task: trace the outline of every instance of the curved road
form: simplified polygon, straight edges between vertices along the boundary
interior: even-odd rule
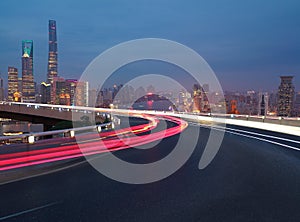
[[[181,134],[188,140],[193,138],[194,129],[200,127],[200,134],[196,149],[186,164],[175,173],[162,181],[143,185],[134,185],[117,182],[102,175],[84,161],[69,168],[59,171],[1,185],[0,190],[0,221],[89,221],[229,221],[299,221],[300,215],[300,154],[297,150],[263,140],[255,139],[253,134],[247,133],[248,137],[234,130],[247,130],[245,129],[232,129],[226,132],[221,148],[211,164],[203,170],[198,169],[199,160],[205,147],[210,130],[221,130],[191,123]],[[132,162],[141,163],[153,162],[169,154],[178,140],[178,134],[163,139],[159,144],[149,150],[133,149],[116,150],[115,155],[121,158]],[[296,147],[298,138],[288,138],[287,145]],[[168,128],[172,128],[175,124],[168,122]],[[262,134],[267,132],[253,132],[257,134]],[[103,154],[98,154],[100,159]]]

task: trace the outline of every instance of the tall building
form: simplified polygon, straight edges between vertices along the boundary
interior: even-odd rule
[[[76,87],[78,82],[77,79],[67,79],[66,82],[66,91],[69,95],[70,97],[70,104],[73,105],[74,105],[74,96],[76,91]]]
[[[25,102],[34,102],[35,100],[35,89],[33,71],[33,41],[31,40],[23,40],[22,43],[22,101]]]
[[[268,94],[266,93],[259,93],[259,104],[258,111],[259,111],[258,115],[265,116],[267,115],[268,111],[268,105],[269,103],[268,98]]]
[[[202,87],[198,84],[194,84],[193,89],[193,112],[202,112],[202,106],[203,92]]]
[[[211,110],[207,93],[208,93],[209,89],[209,88],[208,84],[204,84],[205,88],[205,91],[204,88],[199,84],[194,84],[193,89],[193,112],[205,112],[203,113],[211,112]]]
[[[88,94],[89,90],[88,86],[88,82],[81,81],[83,82],[77,82],[76,89],[76,91],[74,101],[74,105],[79,106],[88,106]]]
[[[42,82],[40,86],[40,90],[41,100],[40,102],[44,104],[49,104],[51,101],[51,84],[44,82]]]
[[[280,116],[288,116],[288,117],[293,115],[294,101],[294,94],[295,94],[294,90],[295,90],[292,82],[293,76],[281,76],[281,83],[278,89],[278,94],[277,115]]]
[[[18,90],[17,91],[21,93],[22,91],[22,77],[18,77]]]
[[[18,69],[14,67],[8,67],[8,101],[14,101],[14,93],[18,92],[19,87],[18,86]],[[19,92],[20,94],[20,91]]]
[[[3,80],[4,79],[0,78],[0,101],[3,101],[4,99],[4,87]]]
[[[70,105],[70,96],[66,94],[68,94],[66,86],[66,81],[64,78],[60,77],[54,77],[52,82],[51,85],[51,104],[60,105]]]
[[[90,89],[88,92],[88,106],[93,107],[97,106],[96,105],[97,95],[97,90],[95,89]]]
[[[57,46],[57,40],[56,25],[56,21],[54,20],[49,20],[49,44],[48,63],[47,78],[47,82],[50,83],[52,82],[54,77],[57,77],[58,73],[57,68],[58,64],[57,59],[58,61]]]
[[[269,95],[268,103],[268,107],[269,113],[270,114],[274,115],[276,113],[277,109],[277,92],[271,92]]]

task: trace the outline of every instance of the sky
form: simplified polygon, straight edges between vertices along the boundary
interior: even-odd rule
[[[243,0],[187,0],[183,1],[175,0],[170,1],[160,0],[106,0],[86,1],[66,0],[62,1],[52,0],[35,1],[1,0],[0,5],[1,10],[0,17],[0,42],[1,46],[0,59],[0,71],[2,78],[7,79],[7,66],[14,66],[21,70],[21,39],[32,39],[34,43],[34,77],[37,82],[46,80],[48,49],[48,20],[53,19],[57,21],[59,75],[68,78],[79,78],[89,63],[102,52],[116,45],[126,41],[142,38],[162,38],[178,42],[187,46],[194,50],[204,58],[214,71],[224,90],[240,91],[253,89],[263,91],[277,90],[280,80],[279,75],[295,75],[294,84],[300,92],[300,2],[296,0]],[[118,84],[124,82],[131,76],[130,69],[124,69],[123,73],[113,80]]]

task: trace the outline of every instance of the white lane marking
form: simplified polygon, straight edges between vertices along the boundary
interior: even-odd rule
[[[254,132],[250,131],[241,130],[239,129],[235,129],[227,127],[214,126],[203,124],[192,123],[190,122],[192,125],[203,126],[210,128],[214,128],[214,129],[216,128],[225,130],[229,130],[233,131],[246,133],[254,135],[266,137],[270,138],[277,139],[289,142],[291,142],[295,143],[300,144],[300,141],[293,140],[285,138],[275,136],[264,134]]]
[[[228,134],[229,133],[242,136],[250,138],[255,139],[266,142],[270,142],[269,143],[281,146],[292,149],[299,151],[300,151],[300,148],[299,148],[285,144],[277,142],[272,141],[270,140],[257,137],[243,134],[234,132],[230,132],[229,130]]]
[[[15,217],[25,214],[36,211],[42,209],[56,205],[62,202],[52,202],[54,203],[50,203],[42,206],[37,207],[27,210],[22,211],[9,215],[1,217],[0,216],[0,221]]]
[[[285,144],[277,142],[276,142],[266,139],[244,134],[230,131],[227,131],[227,133],[229,133],[233,134],[250,138],[266,142],[277,145],[291,149],[293,149],[299,151],[300,151],[300,148],[299,148]],[[191,125],[197,125],[197,126],[201,125],[202,127],[209,128],[216,130],[222,131],[226,131],[226,129],[231,129],[229,128],[214,127],[209,125],[191,123]],[[275,138],[284,140],[284,138],[270,136],[271,138]],[[299,143],[298,141],[290,140],[289,140],[290,142]],[[263,136],[268,137],[268,135],[261,134],[257,134]],[[251,132],[245,131],[244,132],[251,134]]]
[[[271,135],[262,134],[249,131],[246,131],[237,129],[229,128],[225,128],[230,130],[233,131],[247,133],[254,135],[261,136],[269,138],[277,139],[289,142],[297,143],[300,144],[300,141],[293,140],[285,138],[273,136]],[[219,128],[221,128],[220,126]]]

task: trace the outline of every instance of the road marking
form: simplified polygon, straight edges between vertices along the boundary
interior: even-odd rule
[[[27,210],[22,211],[9,215],[2,217],[0,217],[0,221],[15,217],[25,214],[36,211],[42,209],[56,205],[62,202],[60,200],[59,202],[55,202],[51,203],[38,207]]]
[[[228,130],[239,132],[246,133],[254,135],[261,136],[269,138],[282,140],[284,141],[296,143],[300,144],[300,141],[293,140],[285,138],[269,135],[268,135],[254,132],[242,130],[230,128],[225,127],[227,128],[225,129],[230,129]],[[221,127],[213,127],[216,128],[223,128]]]
[[[239,131],[241,132],[248,133],[254,135],[258,135],[266,137],[273,138],[290,142],[299,143],[299,141],[296,141],[279,137],[277,137],[269,135],[261,134],[247,131],[239,130],[223,127],[217,127],[209,125],[201,124],[190,122],[191,125],[200,126],[207,128],[208,128],[221,131],[225,131],[225,132],[241,136],[266,142],[284,147],[295,150],[300,151],[300,148],[277,142],[276,142],[266,139],[254,136],[242,134],[243,133],[238,133]],[[238,132],[233,132],[236,131]],[[227,130],[229,131],[226,131]],[[230,131],[231,130],[233,131]]]
[[[289,142],[297,143],[300,144],[300,141],[293,140],[285,138],[275,136],[264,134],[254,132],[250,131],[241,130],[239,129],[235,129],[227,127],[214,126],[203,124],[199,124],[190,122],[192,126],[193,125],[202,126],[210,128],[215,128],[213,129],[219,128],[217,129],[229,130],[239,132],[246,133],[254,135],[266,137],[270,138],[277,139]]]

